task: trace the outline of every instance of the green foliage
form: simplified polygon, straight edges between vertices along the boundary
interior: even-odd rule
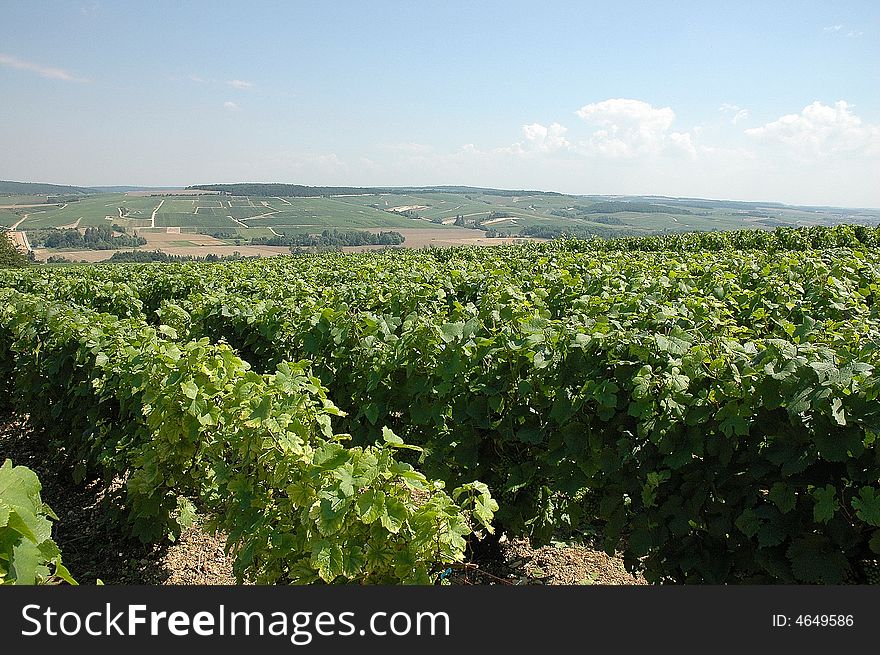
[[[28,257],[18,249],[17,245],[5,234],[0,234],[0,268],[19,268],[28,266],[29,262]]]
[[[307,362],[281,363],[273,374],[257,374],[226,345],[212,345],[206,340],[177,342],[175,329],[161,325],[158,331],[141,323],[68,306],[48,304],[37,298],[4,290],[0,307],[0,327],[8,333],[0,360],[0,368],[15,381],[9,393],[31,412],[31,419],[64,444],[75,469],[124,475],[127,518],[133,533],[148,543],[179,532],[192,513],[189,499],[211,516],[213,525],[227,532],[237,575],[263,582],[305,582],[428,583],[445,564],[462,559],[471,522],[488,524],[492,520],[491,497],[481,495],[471,511],[461,509],[444,491],[442,482],[432,482],[398,457],[398,452],[413,449],[388,430],[380,445],[344,447],[347,436],[333,434],[330,417],[340,414],[317,379],[308,374]]]
[[[350,230],[340,231],[335,228],[323,230],[321,234],[298,234],[255,238],[250,240],[251,245],[285,246],[300,247],[357,246],[372,245],[400,245],[405,241],[405,237],[397,231],[381,231],[377,234],[362,230]]]
[[[758,230],[748,230],[697,232],[688,232],[650,236],[625,237],[604,242],[592,241],[587,244],[573,246],[579,248],[619,251],[636,251],[659,252],[667,251],[688,252],[698,252],[724,249],[751,250],[766,252],[786,252],[833,248],[874,248],[880,240],[880,228],[855,225],[839,225],[831,228],[818,226],[808,227],[778,227],[772,231]]]
[[[40,495],[41,486],[37,476],[30,468],[15,465],[7,458],[0,468],[0,584],[13,584],[28,585],[64,582],[76,585],[75,581],[62,563],[61,552],[51,538],[51,521],[58,518],[47,505],[42,502]]]
[[[202,257],[198,256],[184,255],[170,255],[164,252],[157,250],[152,251],[138,250],[126,251],[114,252],[109,261],[112,263],[156,263],[207,262],[233,261],[245,258],[236,252],[230,255],[217,255],[210,253]]]
[[[82,249],[105,250],[142,246],[148,242],[143,237],[124,234],[116,234],[115,229],[107,226],[99,226],[95,227],[88,227],[82,232],[76,229],[50,229],[38,230],[29,232],[28,237],[33,247],[41,247],[59,249]]]
[[[494,529],[547,543],[557,530],[577,531],[587,522],[653,582],[835,582],[876,556],[880,523],[880,461],[879,457],[880,261],[876,228],[842,226],[836,228],[682,235],[636,240],[567,242],[476,250],[464,248],[348,256],[337,254],[207,266],[181,265],[3,273],[5,285],[55,300],[51,313],[72,303],[112,312],[130,322],[100,319],[101,332],[127,324],[125,335],[98,360],[120,366],[111,401],[81,403],[95,388],[79,363],[56,363],[46,378],[84,379],[78,392],[63,396],[29,380],[35,339],[44,353],[53,340],[41,332],[39,307],[22,305],[15,320],[0,324],[21,342],[12,360],[0,366],[66,416],[91,405],[111,413],[112,422],[82,418],[78,431],[105,425],[142,427],[101,444],[153,442],[162,454],[154,468],[182,458],[169,472],[175,492],[199,495],[203,479],[228,485],[215,493],[238,498],[240,513],[258,526],[253,485],[264,473],[250,467],[237,479],[219,463],[248,460],[219,454],[212,443],[273,442],[276,426],[287,436],[294,416],[315,433],[302,470],[330,461],[345,472],[331,478],[315,471],[284,489],[300,514],[274,496],[264,512],[310,531],[309,542],[293,542],[303,558],[284,576],[325,580],[367,562],[377,567],[370,580],[386,579],[390,565],[375,547],[341,548],[338,530],[383,530],[391,542],[429,519],[415,519],[419,505],[402,512],[392,488],[370,486],[358,494],[356,463],[391,449],[398,464],[406,462],[453,490],[451,501]],[[306,421],[274,395],[281,364],[309,360],[300,392],[320,409]],[[260,399],[247,404],[232,393],[238,382],[214,382],[211,362],[227,351],[244,359]],[[189,369],[149,373],[135,357],[149,332],[145,322],[165,331],[159,342]],[[239,557],[267,580],[283,565],[271,559],[268,533],[255,531],[261,540]],[[230,433],[226,406],[267,433]],[[146,394],[148,388],[169,389],[181,417]],[[455,548],[459,525],[451,519],[440,531]],[[156,491],[151,502],[170,514],[175,502]],[[102,446],[96,459],[112,462],[122,448]],[[443,515],[429,483],[430,521]],[[331,416],[334,430],[351,436],[343,443],[323,431]],[[163,475],[133,474],[146,490]],[[476,477],[493,493],[490,501],[472,484]],[[152,471],[146,459],[121,468]],[[412,473],[392,468],[404,487]],[[309,486],[316,475],[329,496]],[[125,371],[146,376],[135,384]]]

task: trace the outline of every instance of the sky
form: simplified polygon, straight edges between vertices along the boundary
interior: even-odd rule
[[[463,185],[607,195],[661,195],[880,208],[880,1],[605,2],[492,2],[447,0],[442,2],[129,2],[0,0],[0,179],[80,185],[180,186],[215,182],[272,182],[346,186]]]

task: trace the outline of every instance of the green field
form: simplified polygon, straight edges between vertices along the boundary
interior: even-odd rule
[[[24,194],[0,194],[0,206],[13,205],[22,205],[41,204],[46,203],[48,195]]]
[[[145,225],[154,209],[162,199],[129,197],[121,194],[107,194],[88,197],[73,202],[42,207],[21,208],[13,210],[0,210],[0,220],[6,225],[13,223],[27,213],[27,218],[19,226],[19,230],[31,230],[72,225],[78,222],[78,227],[105,225],[115,223],[130,227],[137,227]]]
[[[326,229],[382,230],[429,227],[438,230],[460,218],[479,237],[488,229],[491,235],[554,237],[565,233],[580,236],[634,236],[674,232],[750,229],[771,229],[781,226],[834,225],[844,223],[875,225],[880,223],[880,210],[800,207],[779,204],[648,197],[575,196],[524,192],[521,196],[484,190],[408,189],[393,193],[372,193],[306,197],[248,196],[243,195],[139,196],[118,193],[94,194],[66,204],[0,209],[0,226],[10,227],[26,217],[16,228],[23,231],[75,225],[81,227],[116,224],[130,230],[149,227],[189,230],[220,229],[237,231],[243,238],[269,234],[269,227],[279,233],[318,233]],[[6,204],[44,202],[45,196],[8,195]]]
[[[27,209],[20,208],[18,209],[0,209],[0,226],[9,227],[13,225],[19,221],[26,212],[30,211]]]
[[[155,227],[204,227],[227,228],[235,228],[239,225],[234,221],[224,216],[217,216],[209,214],[200,214],[192,215],[172,213],[160,213],[156,215]]]

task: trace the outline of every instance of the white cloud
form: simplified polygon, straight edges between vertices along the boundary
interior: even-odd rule
[[[569,148],[570,144],[564,136],[567,131],[567,128],[555,122],[547,126],[537,123],[530,124],[521,126],[527,144],[531,147],[539,151],[550,151]]]
[[[870,153],[880,158],[880,126],[865,124],[844,101],[830,106],[814,103],[800,112],[747,131],[741,121],[736,129],[715,130],[711,125],[675,130],[675,113],[671,107],[656,107],[640,100],[610,99],[583,106],[577,114],[584,120],[566,126],[550,121],[522,124],[518,140],[499,146],[488,143],[468,143],[452,150],[424,149],[415,144],[401,144],[392,151],[392,157],[369,169],[370,183],[382,187],[392,178],[400,184],[463,184],[509,188],[534,188],[574,193],[649,194],[779,201],[792,203],[872,207],[880,203],[876,182],[877,160]],[[725,104],[718,107],[725,120],[744,121],[749,111],[737,105]],[[329,163],[313,160],[302,170],[316,173]],[[804,148],[840,154],[834,158],[810,156]],[[817,137],[821,147],[812,145]]]
[[[668,135],[668,149],[674,152],[686,155],[692,158],[696,157],[696,150],[690,133],[684,132],[673,132]]]
[[[521,141],[505,146],[495,147],[491,152],[507,155],[526,156],[528,152]],[[488,153],[479,150],[472,144],[467,144],[462,147],[462,152],[468,152],[482,154],[484,155]]]
[[[649,104],[639,100],[619,98],[617,99],[610,99],[600,102],[585,105],[576,112],[583,119],[597,124],[610,126],[622,124],[628,124],[653,131],[661,131],[669,128],[674,120],[675,115],[671,107],[656,108]]]
[[[742,108],[735,104],[723,103],[718,110],[723,113],[731,117],[731,123],[735,125],[741,121],[748,119],[749,115],[749,109]]]
[[[734,115],[731,120],[732,124],[736,125],[740,121],[748,119],[749,115],[749,111],[746,109],[739,109]]]
[[[85,82],[90,81],[77,76],[64,69],[45,66],[0,53],[0,65],[6,66],[14,69],[32,72],[44,78],[62,80],[62,81]]]
[[[222,104],[225,110],[233,112],[240,111],[241,107],[234,102],[230,101],[227,101]]]
[[[232,87],[239,89],[247,89],[251,88],[255,86],[253,83],[246,81],[235,79],[227,81],[227,84]]]
[[[663,153],[669,151],[696,156],[690,133],[669,132],[676,115],[670,107],[657,108],[641,100],[618,98],[585,105],[576,112],[586,122],[598,127],[582,145],[588,152],[615,158],[624,158]]]
[[[857,155],[880,156],[880,125],[864,123],[861,118],[853,113],[850,105],[843,99],[830,106],[815,100],[798,114],[785,115],[774,121],[759,127],[745,130],[745,134],[759,143],[787,146],[800,156],[809,155],[820,157],[839,155]]]
[[[191,80],[191,81],[199,83],[204,83],[207,81],[206,80],[198,75],[194,74],[192,74],[187,77]]]
[[[835,24],[837,25],[828,26],[823,28],[823,31],[827,33],[838,34],[843,30],[845,26],[841,24]],[[854,29],[849,29],[845,34],[846,37],[851,38],[855,38],[863,36],[864,32],[860,30]]]

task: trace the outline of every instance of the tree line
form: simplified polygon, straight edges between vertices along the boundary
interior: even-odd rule
[[[377,234],[372,232],[356,230],[340,231],[334,228],[333,230],[326,229],[320,234],[291,234],[279,236],[252,238],[250,244],[255,245],[301,247],[354,246],[377,245],[387,246],[400,245],[405,242],[405,237],[397,231],[382,231]]]
[[[120,233],[108,226],[87,227],[84,232],[74,229],[47,229],[28,232],[28,237],[33,247],[42,247],[55,249],[106,250],[141,246],[147,243],[146,239],[137,235],[129,235],[124,232]]]

